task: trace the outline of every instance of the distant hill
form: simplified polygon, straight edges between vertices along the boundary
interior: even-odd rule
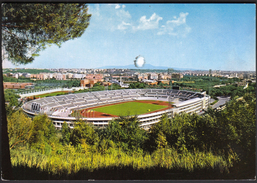
[[[172,68],[176,70],[195,70],[197,69],[187,68],[178,68],[172,67],[158,66],[154,66],[150,64],[145,64],[144,67],[140,68],[135,67],[132,63],[131,65],[121,66],[105,66],[97,68],[99,69],[110,69],[114,68],[119,69],[151,69],[155,70],[153,69],[167,70],[168,68]]]

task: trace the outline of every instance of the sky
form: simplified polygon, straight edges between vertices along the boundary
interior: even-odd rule
[[[172,68],[188,68],[206,70],[255,71],[256,65],[256,8],[255,4],[88,4],[89,12],[92,16],[90,20],[90,24],[81,37],[66,42],[62,44],[61,48],[54,45],[40,52],[40,56],[36,57],[32,64],[14,66],[5,59],[3,63],[3,68],[97,68],[105,66],[124,66],[133,64],[136,56],[140,55],[144,57],[147,64]]]

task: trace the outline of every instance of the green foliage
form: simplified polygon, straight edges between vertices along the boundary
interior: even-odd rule
[[[7,116],[12,113],[16,111],[21,104],[22,103],[18,102],[18,98],[21,96],[15,94],[12,90],[6,89],[4,92],[5,102],[9,103],[7,104],[6,105],[6,112]]]
[[[137,83],[131,83],[129,87],[129,89],[143,88],[146,88],[147,86],[147,84],[139,82],[135,82]]]
[[[145,142],[147,138],[147,134],[144,130],[139,127],[139,125],[138,121],[136,117],[127,118],[123,117],[120,117],[119,119],[111,121],[105,131],[105,138],[106,138],[113,141],[117,146],[122,148],[123,150],[128,151],[134,152],[138,150],[138,149],[142,149]]]
[[[21,109],[7,116],[9,117],[7,119],[8,123],[8,130],[10,149],[11,149],[22,144],[26,144],[30,137],[30,132],[32,128],[32,123],[31,119],[26,117],[22,110]]]
[[[32,74],[47,73],[54,73],[54,72],[47,69],[14,69],[16,70],[12,69],[7,69],[2,73],[28,73]]]
[[[38,97],[42,97],[40,98],[46,97],[55,96],[69,94],[66,92],[52,92],[54,93],[49,93],[35,96]]]
[[[35,116],[32,122],[32,128],[30,132],[30,137],[28,141],[29,145],[33,148],[37,149],[39,152],[43,153],[48,152],[50,148],[49,145],[52,144],[52,146],[54,142],[57,141],[56,132],[55,128],[52,122],[47,116],[46,114],[42,115]]]
[[[91,89],[90,87],[90,91],[100,91],[105,90],[105,87],[104,86],[99,84],[100,83],[96,83]]]
[[[20,96],[14,93],[13,90],[8,89],[4,90],[4,92],[5,102],[9,102],[13,104],[13,106],[18,106],[18,100],[17,100]]]
[[[158,135],[156,139],[156,142],[155,143],[157,144],[157,148],[160,149],[161,148],[165,148],[168,144],[166,140],[166,136],[164,135],[162,131],[159,133],[158,134]]]
[[[110,85],[112,86],[108,86],[108,90],[114,90],[123,89],[120,87],[121,86],[115,83],[114,83],[112,84]]]
[[[61,132],[62,136],[62,139],[61,140],[64,145],[67,144],[69,144],[70,140],[71,132],[70,128],[69,128],[67,123],[65,121],[62,126]]]
[[[200,152],[196,150],[191,153],[184,155],[179,154],[174,148],[165,148],[159,149],[150,155],[137,153],[129,154],[123,152],[118,149],[112,149],[111,154],[105,154],[90,152],[87,154],[76,152],[73,146],[67,146],[66,150],[61,154],[57,154],[49,156],[43,155],[30,149],[23,149],[21,154],[19,150],[11,150],[12,161],[13,167],[21,165],[33,168],[37,168],[42,171],[44,170],[48,172],[48,175],[65,175],[64,178],[69,177],[86,169],[87,174],[95,175],[93,172],[99,169],[105,170],[119,170],[123,168],[131,167],[130,171],[137,171],[144,170],[146,171],[152,168],[155,170],[162,168],[168,170],[168,172],[193,172],[196,170],[215,170],[218,172],[229,172],[229,168],[233,166],[232,164],[227,161],[224,157],[215,155],[210,152]],[[118,175],[112,174],[113,177]],[[233,158],[231,155],[231,161]],[[110,177],[104,177],[108,179]]]
[[[243,90],[243,86],[237,87],[235,83],[240,81],[240,79],[238,78],[226,78],[222,77],[216,78],[218,77],[200,76],[190,76],[186,75],[180,80],[182,81],[186,81],[195,82],[193,83],[176,83],[177,86],[188,88],[202,89],[203,91],[207,91],[207,94],[209,94],[209,87],[211,88],[210,93],[211,97],[218,96],[231,96],[232,99],[236,96],[242,96],[246,93],[251,92],[255,92],[255,85],[250,84],[248,88]],[[220,85],[222,84],[226,84],[226,86],[223,86],[219,88],[213,88],[214,85]]]
[[[92,88],[76,91],[73,92],[75,93],[81,93],[86,92],[97,91],[101,91],[106,90],[105,86],[97,84],[95,84]],[[110,85],[112,86],[108,86],[108,90],[115,90],[122,89],[119,85],[115,84]]]
[[[239,100],[234,100],[229,103],[224,111],[218,117],[218,119],[223,121],[223,123],[227,124],[226,128],[225,128],[229,133],[227,134],[228,138],[228,140],[232,141],[237,144],[240,145],[241,149],[247,153],[247,155],[255,153],[254,152],[255,147],[255,142],[256,114],[255,116],[256,108],[256,95],[257,94],[253,93],[252,94],[248,93],[243,96],[243,99]]]
[[[96,83],[95,83],[93,87],[98,87],[102,85],[100,84],[102,83],[98,82]]]
[[[67,79],[66,84],[63,85],[63,87],[71,88],[72,87],[79,87],[80,85],[80,80],[76,79],[71,79],[73,80],[68,80]]]
[[[18,82],[18,79],[17,79],[13,77],[11,77],[3,76],[3,82]]]
[[[2,51],[2,60],[6,59],[15,64],[24,64],[31,63],[41,50],[45,49],[47,45],[54,44],[60,47],[60,45],[64,42],[81,36],[88,26],[91,15],[87,14],[88,8],[84,3],[41,3],[43,4],[35,3],[1,3]],[[2,140],[4,156],[3,161],[6,165],[3,169],[3,175],[10,178],[12,175],[10,168],[11,168],[9,155],[10,153],[8,147],[7,122],[5,118],[2,125],[3,127],[3,136]]]
[[[158,73],[163,72],[163,73],[168,71],[166,70],[168,69],[129,69],[135,72],[146,73],[150,72],[154,72]],[[177,70],[173,70],[175,72],[179,72]]]
[[[17,79],[18,78],[11,77],[3,76],[3,82],[7,82],[20,83],[35,83],[35,81],[33,81],[29,78],[27,78],[22,76]]]
[[[79,37],[82,35],[89,24],[90,16],[87,12],[88,10],[87,6],[83,3],[41,3],[3,3],[1,13],[2,21],[2,35],[3,47],[9,60],[10,60],[14,63],[24,64],[32,62],[41,50],[45,49],[47,45],[54,44],[59,46],[65,41]]]
[[[220,111],[218,112],[208,108],[207,115],[199,116],[195,114],[192,115],[184,113],[177,115],[172,119],[166,119],[164,115],[161,121],[152,127],[149,139],[150,149],[154,150],[161,146],[161,142],[167,140],[169,146],[178,149],[178,152],[183,153],[197,149],[201,151],[210,150],[220,155],[228,157],[234,153],[238,154],[242,157],[251,155],[252,158],[254,152],[255,134],[255,123],[256,119],[255,112],[256,107],[255,106],[256,99],[255,94],[245,94],[242,100],[233,100],[229,103],[224,111]]]
[[[101,169],[109,170],[115,168],[119,170],[125,167],[131,167],[136,171],[163,168],[170,171],[181,172],[185,170],[189,172],[193,172],[197,170],[214,170],[218,172],[229,172],[234,165],[235,168],[246,169],[252,171],[252,166],[249,166],[255,157],[255,124],[256,98],[255,93],[249,93],[237,100],[233,99],[227,105],[225,110],[221,111],[216,111],[210,108],[208,109],[206,114],[201,116],[194,114],[190,115],[185,113],[175,115],[174,118],[170,118],[166,115],[163,116],[160,122],[156,124],[147,132],[139,127],[140,124],[136,117],[128,118],[124,117],[111,121],[107,127],[103,129],[95,129],[87,123],[80,121],[76,122],[74,129],[69,129],[66,123],[64,123],[58,137],[51,121],[44,115],[35,116],[32,122],[20,110],[8,116],[9,133],[12,159],[13,166],[17,166],[22,165],[30,167],[37,167],[50,173],[60,175],[60,174],[71,175],[86,169],[89,173]],[[242,162],[242,168],[238,163]]]
[[[86,123],[82,121],[78,121],[77,123],[76,121],[74,128],[71,133],[71,141],[74,146],[76,146],[80,144],[81,142],[81,140],[83,140],[89,145],[93,145],[98,142],[98,136],[93,127]]]

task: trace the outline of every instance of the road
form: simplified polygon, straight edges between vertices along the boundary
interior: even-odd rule
[[[214,109],[218,108],[218,107],[223,105],[228,101],[230,100],[230,95],[229,97],[225,97],[221,96],[220,97],[216,97],[218,98],[218,102],[212,106],[211,105],[212,109]],[[203,111],[202,111],[197,114],[201,115],[205,113],[204,109]],[[210,103],[214,102],[215,100],[211,98],[210,101]]]
[[[229,97],[225,97],[221,96],[223,97],[216,97],[218,98],[218,102],[211,107],[214,109],[215,109],[220,106],[224,105],[226,102],[230,100],[230,95]]]

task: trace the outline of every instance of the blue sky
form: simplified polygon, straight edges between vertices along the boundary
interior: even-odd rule
[[[132,64],[136,56],[141,55],[145,58],[147,64],[159,66],[200,69],[206,70],[210,69],[217,70],[237,70],[254,71],[256,64],[256,8],[255,4],[89,4],[89,11],[92,15],[89,26],[81,37],[74,40],[68,41],[62,44],[61,49],[54,45],[39,53],[41,55],[35,58],[33,64],[14,66],[5,60],[2,67],[50,68],[95,68],[112,65],[119,66],[128,65]]]

